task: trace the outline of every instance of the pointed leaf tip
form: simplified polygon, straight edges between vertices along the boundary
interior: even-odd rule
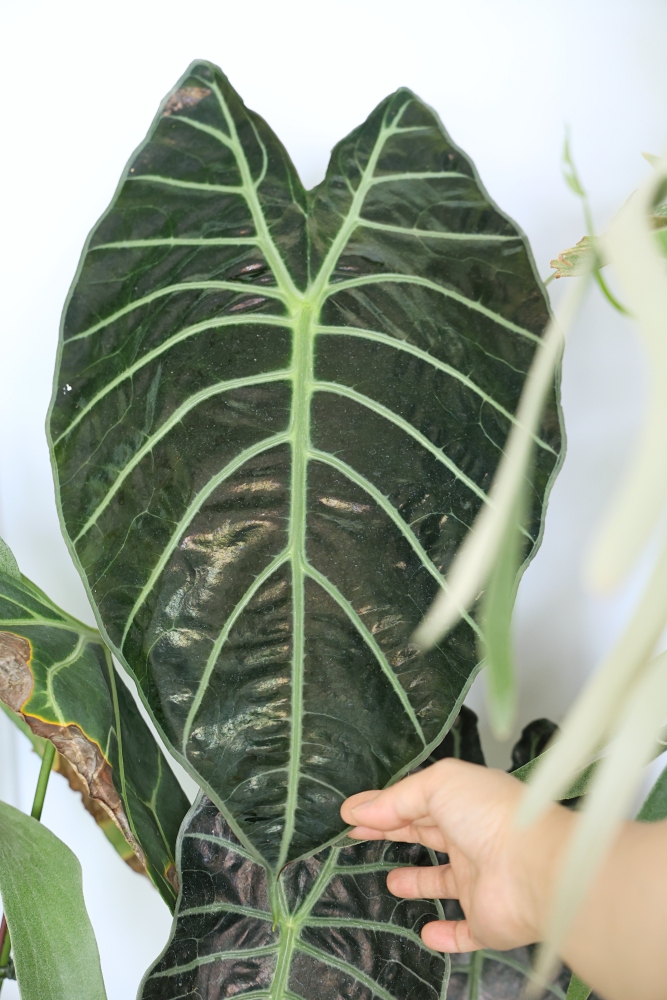
[[[0,537],[0,573],[4,573],[16,579],[21,579],[21,573],[16,560],[9,546]]]

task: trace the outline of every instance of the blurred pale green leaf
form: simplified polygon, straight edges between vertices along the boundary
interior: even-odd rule
[[[21,1000],[107,1000],[96,941],[83,899],[81,869],[78,861],[68,847],[37,821],[4,803],[0,803],[0,891],[12,941],[13,955]]]
[[[486,663],[486,679],[489,697],[489,708],[493,727],[499,738],[505,738],[509,733],[515,717],[517,700],[512,635],[512,616],[525,550],[523,531],[526,520],[529,481],[525,477],[517,491],[513,514],[508,520],[496,560],[481,602],[481,633],[480,647]]]

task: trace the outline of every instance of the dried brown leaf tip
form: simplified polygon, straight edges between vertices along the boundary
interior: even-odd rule
[[[23,713],[25,720],[36,735],[50,740],[58,752],[72,767],[80,779],[89,797],[97,803],[117,825],[125,839],[132,848],[143,870],[147,869],[144,853],[133,834],[128,822],[122,802],[113,783],[112,769],[96,742],[89,739],[79,726],[73,724],[67,725],[52,724]]]
[[[594,239],[585,235],[574,247],[559,253],[557,259],[550,261],[550,267],[556,270],[556,278],[586,275],[597,258],[597,266],[601,267],[607,262],[599,259],[599,247]]]
[[[122,802],[114,785],[111,766],[104,756],[98,744],[87,736],[77,724],[64,725],[53,724],[22,711],[33,691],[34,679],[30,664],[32,649],[30,642],[23,637],[9,632],[0,632],[0,699],[15,712],[21,715],[34,734],[51,741],[60,755],[67,761],[78,777],[89,798],[97,803],[115,823],[128,843],[132,848],[142,870],[146,870],[145,855],[133,834],[128,822]]]
[[[145,866],[135,853],[132,847],[120,832],[115,818],[111,818],[107,809],[96,799],[92,797],[89,793],[87,784],[65,757],[57,752],[54,763],[54,770],[65,778],[72,790],[81,796],[82,805],[91,815],[126,863],[135,871],[141,874],[148,875]]]
[[[169,99],[166,104],[163,112],[163,116],[169,116],[174,113],[196,106],[201,100],[210,95],[211,91],[209,88],[194,86],[179,88]]]
[[[29,697],[33,688],[33,677],[29,665],[32,654],[32,649],[28,640],[21,636],[8,632],[0,632],[0,699],[16,712],[20,712],[21,707]]]
[[[177,896],[180,890],[180,884],[176,867],[172,862],[165,868],[164,877],[172,887]]]

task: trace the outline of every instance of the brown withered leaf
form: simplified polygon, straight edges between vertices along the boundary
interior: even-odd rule
[[[77,791],[117,851],[134,869],[146,872],[172,910],[178,893],[174,855],[179,826],[189,804],[152,733],[148,729],[129,691],[116,672],[110,654],[98,632],[69,617],[27,579],[0,571],[0,702],[32,740],[39,753],[42,740],[49,739],[59,753],[58,768]]]

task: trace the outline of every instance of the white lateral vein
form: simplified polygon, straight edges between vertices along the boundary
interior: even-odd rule
[[[458,241],[485,242],[504,242],[512,240],[520,242],[521,238],[517,235],[458,232],[435,230],[425,230],[412,227],[405,227],[368,220],[361,216],[358,221],[360,226],[410,236],[422,238]]]
[[[492,503],[483,489],[472,480],[439,448],[409,422],[388,408],[367,396],[339,383],[319,381],[314,383],[314,389],[349,398],[391,422],[412,437],[442,463],[458,479],[482,500],[488,504]]]
[[[182,745],[184,756],[187,756],[187,745],[195,719],[204,697],[211,677],[222,648],[228,637],[230,632],[238,618],[260,588],[280,566],[288,560],[288,553],[283,549],[254,580],[234,607],[213,645],[210,653],[184,726]]]
[[[408,524],[404,521],[399,512],[379,490],[364,476],[337,456],[320,450],[311,448],[308,453],[312,459],[320,461],[334,468],[365,491],[390,518],[410,545],[424,567],[443,589],[447,589],[446,580],[438,570],[422,546],[419,540]],[[479,627],[466,611],[461,617],[479,634]]]
[[[142,307],[168,295],[196,291],[230,291],[250,295],[254,294],[283,301],[282,292],[274,286],[258,286],[241,282],[209,280],[200,281],[182,282],[160,288],[141,298],[134,300],[114,313],[78,334],[67,339],[64,343],[68,344],[88,337],[107,327],[119,319]]]
[[[521,327],[479,303],[466,297],[462,294],[430,280],[416,275],[387,272],[385,273],[376,273],[343,280],[328,285],[325,297],[329,297],[343,291],[372,284],[413,284],[426,288],[453,300],[467,308],[480,313],[499,325],[536,343],[541,343],[541,337]]]
[[[388,679],[414,729],[425,747],[427,743],[421,725],[409,700],[408,696],[378,643],[366,625],[348,600],[343,596],[335,585],[309,563],[306,567],[306,574],[332,597],[345,613],[373,653],[382,671]]]
[[[150,593],[176,548],[180,538],[195,514],[199,511],[202,505],[221,483],[231,475],[248,460],[264,452],[289,440],[288,432],[283,432],[262,440],[256,444],[245,449],[214,476],[207,483],[196,495],[190,503],[171,536],[160,558],[151,572],[130,613],[119,646],[122,651],[127,635],[136,615]]]
[[[173,237],[125,240],[114,242],[99,244],[90,248],[90,252],[111,249],[123,249],[144,248],[164,246],[169,247],[192,246],[192,247],[252,245],[257,245],[257,237],[213,237],[209,238],[185,237]]]
[[[378,342],[397,350],[409,353],[459,381],[513,423],[517,423],[516,417],[487,393],[471,379],[452,366],[438,359],[428,352],[417,347],[406,340],[401,340],[393,336],[362,328],[330,326],[321,326],[316,329],[316,334],[349,336]],[[555,455],[555,451],[537,435],[533,435],[536,444],[543,449]]]
[[[181,189],[196,190],[219,193],[242,195],[242,188],[239,186],[211,184],[202,182],[186,181],[180,180],[159,175],[145,174],[143,175],[131,175],[127,177],[128,181],[136,182],[140,181],[145,182],[156,183]]]
[[[105,496],[74,540],[75,545],[97,521],[123,483],[133,470],[154,447],[161,440],[192,410],[211,397],[236,389],[285,380],[292,374],[288,368],[263,375],[254,375],[216,383],[203,389],[186,399],[154,433],[149,435],[142,446],[120,472]]]
[[[202,332],[215,329],[248,325],[265,325],[285,328],[289,326],[289,321],[283,317],[262,314],[235,317],[227,316],[217,319],[206,320],[184,328],[144,355],[108,382],[77,414],[70,424],[54,441],[54,446],[58,445],[81,421],[93,407],[124,381],[131,378],[134,374],[179,343]]]

